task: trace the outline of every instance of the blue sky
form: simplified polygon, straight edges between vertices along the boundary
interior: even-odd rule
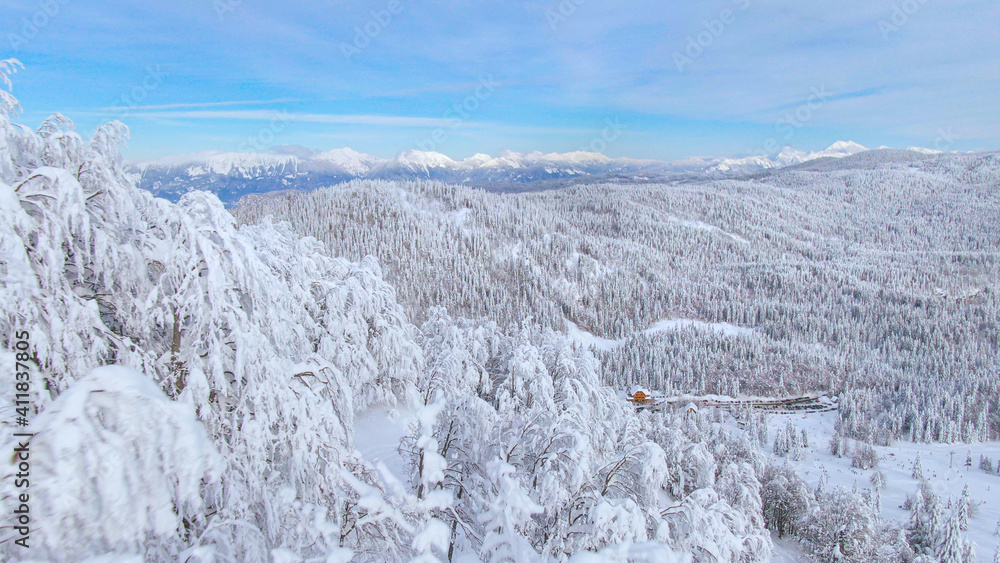
[[[0,0],[0,58],[17,57],[27,67],[14,77],[14,93],[25,109],[20,121],[34,126],[56,110],[72,118],[84,134],[108,119],[121,119],[133,130],[128,155],[136,159],[207,150],[267,150],[273,145],[296,144],[323,150],[347,146],[385,158],[411,148],[431,148],[457,158],[503,150],[558,152],[596,148],[611,156],[670,159],[699,155],[748,155],[786,144],[816,150],[838,140],[853,140],[869,146],[922,146],[958,150],[1000,149],[1000,2],[921,0],[819,2],[734,0],[691,2],[582,0],[530,1],[343,1],[185,0],[134,2],[66,0]],[[609,142],[598,141],[611,123],[621,131]]]

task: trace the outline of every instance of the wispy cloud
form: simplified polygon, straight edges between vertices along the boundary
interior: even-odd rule
[[[295,113],[278,110],[234,110],[230,111],[206,110],[196,111],[171,111],[139,112],[131,115],[136,118],[156,119],[227,120],[270,121],[277,119],[288,122],[341,125],[362,125],[401,128],[456,128],[455,119],[444,118],[384,115],[357,114]],[[581,127],[553,127],[480,121],[461,122],[461,128],[536,134],[588,134],[593,132],[593,128]]]
[[[142,110],[164,110],[194,108],[221,107],[263,105],[283,103],[290,103],[306,101],[307,100],[292,98],[278,98],[267,100],[251,100],[229,101],[205,102],[179,103],[155,105],[143,105],[126,108],[118,106],[111,106],[98,108],[103,111],[121,111],[127,109],[131,111]]]
[[[324,124],[364,125],[403,127],[447,127],[451,123],[447,119],[439,118],[381,115],[337,114],[305,113],[291,113],[283,111],[257,110],[241,110],[225,111],[203,110],[198,111],[164,112],[143,112],[132,114],[138,118],[157,118],[168,117],[184,119],[269,121],[275,119],[280,119],[285,121]]]

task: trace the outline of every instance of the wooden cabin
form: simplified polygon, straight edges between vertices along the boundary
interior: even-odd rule
[[[651,398],[644,392],[640,390],[634,393],[631,398],[634,403],[644,403],[646,402]]]

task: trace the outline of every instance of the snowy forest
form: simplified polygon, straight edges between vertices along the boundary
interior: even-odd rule
[[[315,236],[340,256],[378,258],[411,318],[421,319],[434,304],[511,329],[528,320],[554,330],[567,330],[567,322],[602,341],[603,383],[619,389],[640,385],[673,392],[776,395],[816,390],[840,394],[845,434],[884,445],[893,440],[975,442],[1000,438],[1000,301],[996,292],[1000,235],[996,221],[1000,207],[1000,158],[997,154],[927,157],[913,153],[905,160],[893,151],[874,151],[816,170],[791,168],[747,179],[671,185],[595,185],[529,194],[495,194],[471,188],[433,183],[356,182],[312,193],[246,198],[236,213],[241,222],[253,224],[267,218],[288,222],[299,233]],[[737,327],[739,338],[694,326],[670,331],[655,330],[657,322],[676,319]]]
[[[889,485],[876,448],[900,442],[974,448],[1000,438],[1000,309],[996,292],[1000,163],[996,154],[904,158],[874,151],[836,167],[791,168],[740,179],[672,184],[597,184],[536,193],[504,194],[432,182],[357,181],[314,192],[250,197],[232,213],[210,192],[191,191],[174,204],[138,188],[121,151],[129,130],[113,121],[86,139],[59,113],[35,128],[21,124],[11,81],[17,61],[0,62],[0,314],[3,374],[31,365],[31,551],[14,544],[14,527],[0,527],[0,556],[6,561],[298,562],[303,561],[553,561],[764,562],[790,541],[806,560],[868,562],[997,561],[971,537],[986,510],[972,493],[947,495],[934,488],[930,458],[904,469],[916,485],[907,494],[904,520],[885,517],[880,491]],[[622,397],[636,385],[674,395],[775,396],[816,391],[837,399],[836,432],[829,445],[795,425],[755,411],[637,409]],[[794,464],[815,447],[852,463],[864,486],[813,481]],[[0,459],[0,512],[13,514],[19,503],[17,458]],[[14,433],[14,378],[1,377],[3,441]],[[1000,469],[984,453],[971,470],[995,480]],[[13,344],[22,332],[31,334],[26,361]]]

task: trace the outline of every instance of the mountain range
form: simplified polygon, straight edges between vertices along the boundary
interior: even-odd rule
[[[206,190],[214,192],[227,204],[233,204],[244,195],[293,189],[311,190],[355,179],[413,180],[423,179],[507,189],[531,189],[526,187],[554,182],[569,182],[625,176],[634,180],[661,180],[692,175],[721,177],[746,174],[823,159],[842,158],[871,150],[857,143],[840,141],[821,151],[807,152],[788,147],[776,155],[739,158],[695,157],[672,161],[611,158],[599,153],[581,151],[562,153],[521,152],[503,151],[496,157],[480,153],[458,161],[438,152],[407,150],[388,160],[345,148],[323,152],[296,145],[275,147],[268,153],[207,152],[175,156],[133,164],[134,170],[140,177],[139,185],[159,196],[175,201],[190,190]],[[915,157],[939,151],[914,147],[907,150]]]

